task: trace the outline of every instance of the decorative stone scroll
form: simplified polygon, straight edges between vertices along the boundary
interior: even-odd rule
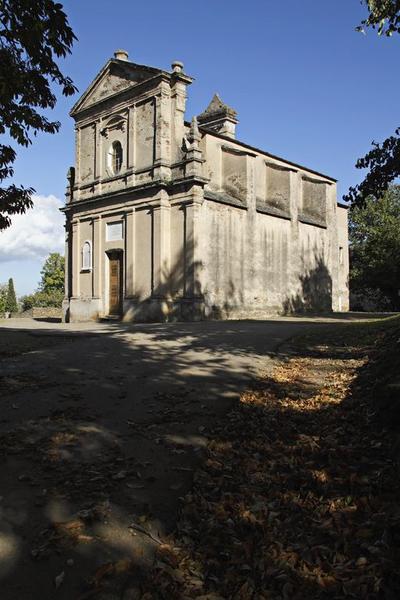
[[[121,132],[125,132],[127,124],[127,117],[120,115],[115,115],[107,121],[100,131],[101,135],[107,139],[111,130],[120,130]]]

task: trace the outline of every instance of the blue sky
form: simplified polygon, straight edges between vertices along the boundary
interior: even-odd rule
[[[108,0],[67,0],[63,5],[78,39],[71,55],[63,64],[63,70],[71,76],[82,94],[116,48],[127,49],[131,61],[169,69],[173,59],[183,60],[187,73],[196,78],[189,90],[187,118],[202,112],[215,92],[238,111],[239,121],[236,137],[248,143],[335,177],[339,180],[338,198],[363,175],[354,168],[355,160],[369,149],[372,140],[384,140],[399,124],[398,103],[400,84],[397,76],[400,53],[400,37],[380,38],[372,30],[363,35],[354,30],[366,12],[358,0],[287,0],[281,3],[270,0],[233,0],[229,2],[178,0],[143,2],[124,0],[112,3]],[[15,178],[17,182],[35,188],[47,217],[47,228],[41,231],[39,219],[29,215],[0,237],[0,283],[14,276],[18,295],[36,288],[43,257],[51,250],[62,250],[62,221],[57,214],[57,202],[53,197],[63,200],[67,168],[74,163],[74,143],[73,122],[67,114],[77,98],[61,98],[52,114],[63,125],[58,135],[39,135],[29,149],[19,149]],[[49,236],[49,220],[53,219],[54,226]],[[34,239],[33,249],[28,242]],[[21,247],[25,238],[26,248]]]

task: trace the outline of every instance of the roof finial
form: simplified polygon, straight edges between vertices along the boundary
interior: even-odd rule
[[[128,61],[128,52],[122,49],[121,49],[114,51],[114,58],[118,60],[121,60]]]
[[[183,62],[175,60],[175,61],[172,62],[171,67],[174,73],[182,73],[183,71],[184,66]]]

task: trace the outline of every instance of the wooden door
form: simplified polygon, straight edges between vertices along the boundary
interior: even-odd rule
[[[120,254],[110,254],[109,257],[109,315],[117,315],[121,314],[122,294],[122,279],[121,275],[122,269],[122,262]]]

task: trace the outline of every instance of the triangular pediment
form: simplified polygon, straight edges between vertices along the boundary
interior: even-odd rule
[[[161,70],[125,61],[117,60],[110,60],[94,80],[72,109],[70,114],[74,115],[100,102],[109,97],[113,96],[130,88],[162,72]]]

